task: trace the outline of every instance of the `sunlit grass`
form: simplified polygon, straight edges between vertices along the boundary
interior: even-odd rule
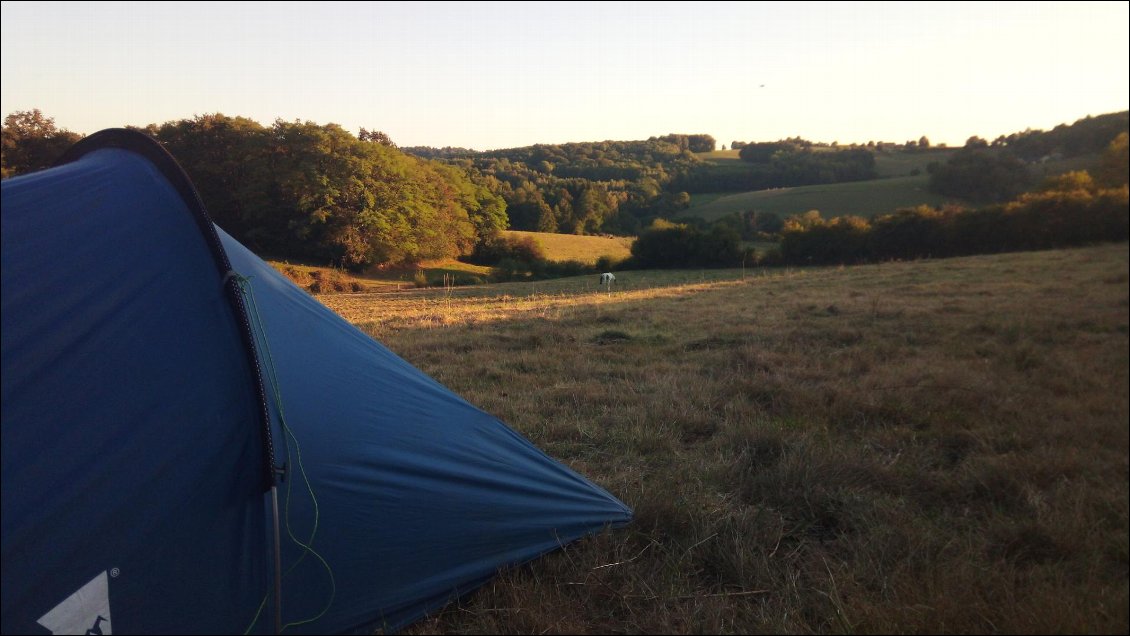
[[[617,260],[622,260],[630,256],[630,249],[634,237],[609,237],[518,231],[505,231],[504,235],[514,238],[532,238],[544,251],[548,261],[564,261],[573,260],[591,264],[604,255]]]
[[[679,216],[695,216],[713,221],[724,216],[749,210],[775,213],[783,218],[815,209],[820,210],[825,218],[847,215],[870,217],[876,214],[892,212],[899,208],[925,204],[933,206],[942,205],[952,200],[928,191],[928,175],[919,175],[852,182],[773,189],[725,195],[710,200],[705,194],[699,200],[703,202],[680,212]]]
[[[415,364],[635,508],[635,522],[506,573],[472,596],[413,627],[415,633],[1126,632],[1128,627],[1128,281],[1128,248],[1125,244],[1084,249],[839,268],[730,272],[633,273],[637,284],[607,293],[577,278],[537,290],[527,283],[478,287],[464,295],[435,291],[322,298]]]

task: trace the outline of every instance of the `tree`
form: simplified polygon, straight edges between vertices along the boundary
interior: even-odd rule
[[[988,142],[984,139],[975,135],[970,137],[969,137],[965,143],[965,148],[979,149],[988,148],[989,146]]]
[[[168,149],[184,168],[201,194],[214,221],[237,239],[256,249],[275,244],[286,231],[277,228],[278,212],[272,205],[272,182],[275,177],[266,171],[268,139],[268,129],[251,119],[212,113],[150,127],[145,130]]]
[[[968,145],[951,157],[946,163],[931,165],[930,189],[936,193],[981,202],[1002,202],[1012,199],[1025,190],[1031,179],[1024,164],[1008,152],[994,151],[974,145]]]
[[[926,149],[930,148],[930,141],[924,134],[918,141],[918,147],[922,149]]]
[[[4,119],[0,144],[0,170],[3,178],[40,170],[51,166],[67,149],[81,138],[79,134],[56,127],[54,119],[46,116],[37,108],[30,111],[18,111],[10,114]]]
[[[789,151],[793,149],[791,145],[784,142],[758,142],[746,144],[742,147],[738,156],[744,161],[755,163],[769,163],[776,153]]]
[[[1122,132],[1109,144],[1103,155],[1096,173],[1099,181],[1103,184],[1111,187],[1126,184],[1130,175],[1130,153],[1128,153],[1128,140],[1130,136],[1127,132]]]
[[[362,141],[375,142],[389,147],[396,148],[396,145],[386,133],[377,130],[369,131],[364,128],[360,128],[359,139]]]

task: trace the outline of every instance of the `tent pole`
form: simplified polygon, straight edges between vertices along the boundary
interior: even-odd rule
[[[281,596],[281,556],[279,510],[276,484],[272,484],[271,490],[274,542],[274,567],[275,625],[274,634],[280,634],[282,629]]]

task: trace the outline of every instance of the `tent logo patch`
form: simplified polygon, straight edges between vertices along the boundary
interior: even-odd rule
[[[103,571],[36,621],[55,634],[112,635],[110,608],[108,590],[108,573]]]

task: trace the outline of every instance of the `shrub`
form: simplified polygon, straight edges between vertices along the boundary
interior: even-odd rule
[[[522,262],[531,263],[541,260],[545,260],[546,256],[539,244],[532,237],[510,238],[500,234],[486,238],[475,247],[471,255],[465,259],[469,262],[482,265],[497,265],[504,259],[511,259]]]
[[[301,288],[308,289],[314,280],[310,273],[292,266],[284,266],[281,270],[284,276]]]
[[[359,291],[361,287],[359,283],[351,280],[342,272],[338,270],[333,269],[329,270],[312,271],[310,275],[314,281],[307,287],[310,292],[319,294],[332,293],[338,293],[352,291]]]
[[[736,267],[742,262],[743,254],[740,236],[733,228],[725,225],[716,225],[706,232],[693,227],[678,226],[646,232],[633,243],[631,250],[634,264],[639,267]]]

